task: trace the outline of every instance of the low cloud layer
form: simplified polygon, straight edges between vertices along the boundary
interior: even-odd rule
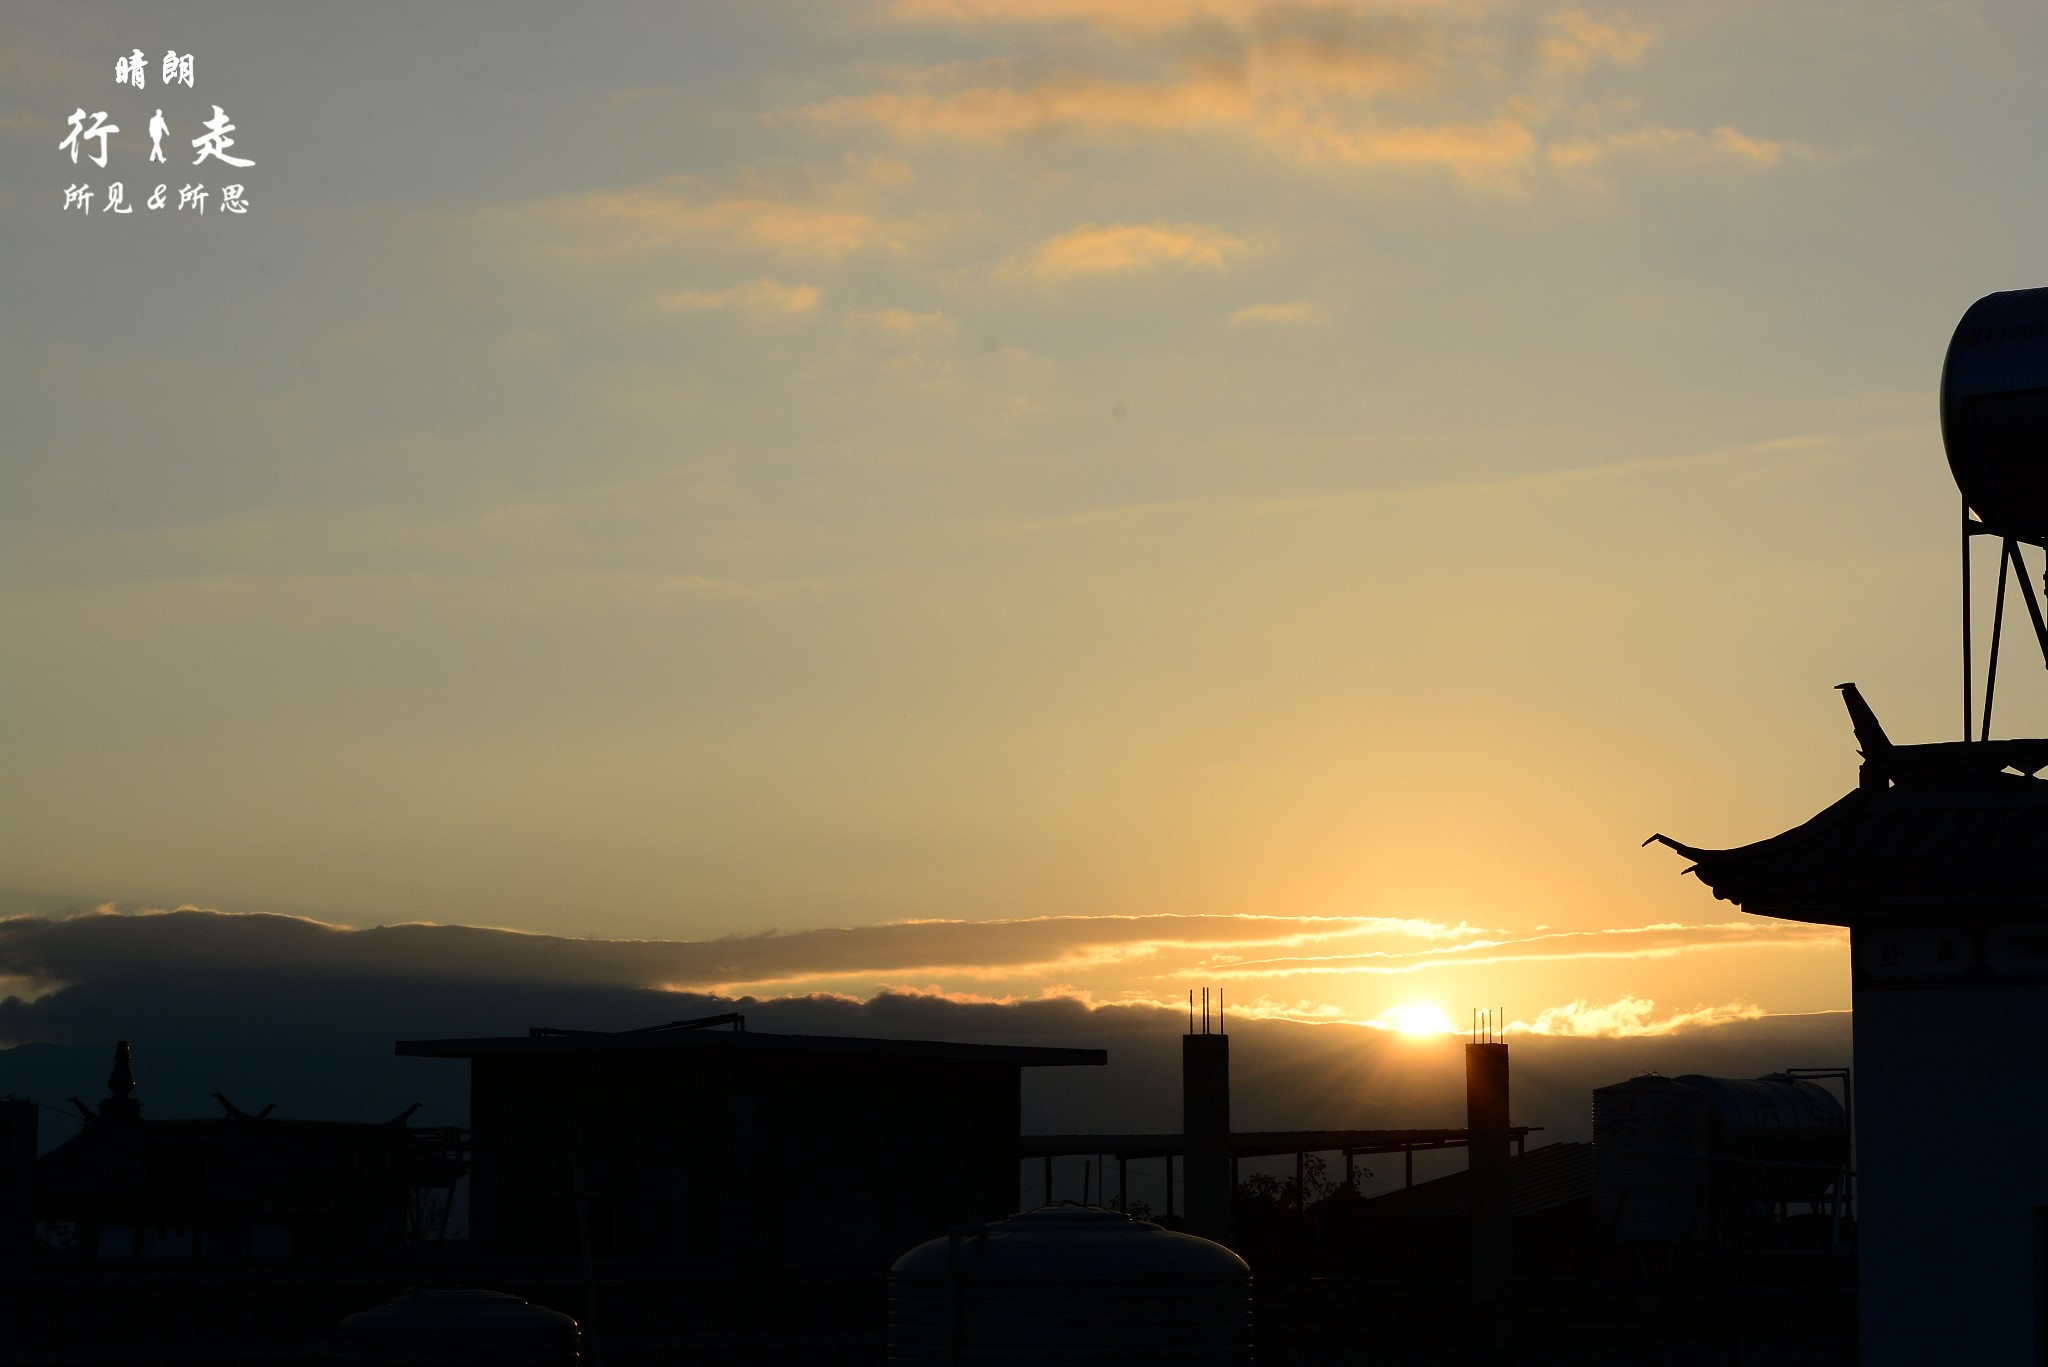
[[[1178,1120],[1178,1037],[1188,1026],[1182,1007],[1142,1002],[1095,1004],[1064,993],[1026,1000],[970,1000],[962,994],[890,990],[862,998],[830,993],[759,996],[664,990],[654,982],[686,961],[727,962],[750,953],[813,961],[820,947],[857,958],[900,934],[939,945],[964,935],[991,953],[1043,953],[1042,922],[884,927],[688,945],[563,939],[472,927],[406,926],[352,930],[294,918],[187,910],[149,915],[91,914],[64,919],[21,917],[0,922],[0,967],[18,982],[0,1013],[0,1088],[45,1103],[45,1143],[69,1134],[63,1099],[99,1097],[113,1040],[131,1040],[148,1113],[161,1116],[212,1114],[216,1090],[248,1109],[275,1102],[281,1114],[375,1120],[423,1101],[422,1123],[457,1123],[466,1119],[467,1067],[459,1062],[394,1057],[395,1039],[521,1034],[534,1025],[617,1030],[732,1010],[745,1012],[750,1030],[1106,1048],[1109,1067],[1029,1070],[1025,1076],[1026,1128],[1039,1132],[1174,1130]],[[1647,1070],[1750,1076],[1787,1066],[1842,1063],[1849,1055],[1848,1015],[1763,1016],[1750,1007],[1697,1007],[1627,997],[1603,1004],[1577,1001],[1512,1025],[1517,1122],[1544,1126],[1546,1138],[1584,1138],[1591,1088]],[[1241,1129],[1460,1124],[1463,1104],[1459,1035],[1232,1014],[1235,1119]],[[1157,934],[1165,919],[1181,934],[1246,935],[1242,918],[1110,918],[1104,933]],[[1308,939],[1339,932],[1306,919],[1260,930]]]
[[[201,967],[239,971],[296,970],[312,966],[405,978],[454,974],[478,980],[705,990],[742,985],[793,983],[861,973],[914,973],[943,969],[973,975],[1151,958],[1173,951],[1232,958],[1325,945],[1355,946],[1362,940],[1408,945],[1454,942],[1475,933],[1470,927],[1379,917],[1181,916],[1056,916],[990,921],[924,920],[690,941],[572,938],[473,926],[408,924],[357,929],[299,917],[186,908],[125,914],[106,908],[67,918],[19,917],[0,920],[0,975],[35,984],[64,984]]]
[[[1332,984],[1406,977],[1447,968],[1665,959],[1735,949],[1835,949],[1844,938],[1837,928],[1747,920],[1505,935],[1422,919],[1232,915],[1059,916],[976,921],[924,920],[689,941],[576,938],[461,925],[405,924],[358,929],[297,917],[188,908],[125,915],[109,908],[63,918],[24,916],[0,920],[0,976],[36,989],[185,972],[352,972],[398,981],[453,976],[472,981],[713,993],[834,991],[865,996],[886,985],[1003,999],[1112,977],[1123,986],[1117,999],[1165,1005],[1195,986],[1234,984],[1243,1013],[1318,1018],[1344,1014],[1330,1005]]]

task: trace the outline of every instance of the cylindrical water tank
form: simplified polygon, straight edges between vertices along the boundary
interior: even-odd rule
[[[1065,1364],[1110,1363],[1248,1364],[1251,1360],[1251,1281],[1248,1266],[1227,1247],[1099,1207],[1047,1206],[986,1225],[968,1226],[916,1247],[897,1261],[890,1274],[889,1362],[900,1364],[943,1363]]]
[[[1623,1243],[1689,1243],[1705,1239],[1709,1226],[1710,1100],[1702,1091],[1661,1075],[1647,1074],[1593,1091],[1595,1228],[1604,1240]]]
[[[1952,473],[1969,507],[1997,530],[2035,541],[2048,541],[2048,287],[1990,294],[1974,303],[1961,319],[1947,351],[1941,382],[1940,415],[1945,448]]]
[[[1754,1194],[1785,1199],[1807,1199],[1826,1189],[1847,1164],[1849,1136],[1845,1110],[1830,1091],[1814,1083],[1776,1074],[1753,1080],[1684,1075],[1673,1080],[1707,1096],[1711,1151],[1718,1163],[1741,1171],[1724,1174],[1743,1178],[1742,1185]]]
[[[480,1289],[415,1287],[389,1304],[343,1318],[336,1334],[337,1367],[573,1367],[579,1361],[579,1331],[575,1319],[507,1294]]]

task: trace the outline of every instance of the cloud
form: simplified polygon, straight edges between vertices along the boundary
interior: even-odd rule
[[[1662,959],[1700,951],[1757,946],[1788,948],[1838,949],[1847,945],[1847,933],[1836,927],[1784,922],[1745,921],[1688,925],[1668,923],[1587,931],[1546,932],[1506,938],[1478,938],[1420,950],[1374,950],[1369,952],[1285,956],[1237,961],[1190,970],[1187,976],[1238,979],[1280,979],[1315,975],[1408,974],[1435,968],[1544,961]]]
[[[1269,138],[1300,160],[1357,166],[1380,166],[1446,170],[1474,185],[1506,185],[1534,162],[1539,142],[1519,115],[1506,112],[1486,120],[1391,126],[1346,126],[1330,120],[1309,120],[1291,112],[1268,119]]]
[[[814,314],[822,297],[818,287],[804,284],[789,284],[770,278],[761,278],[734,285],[719,291],[686,291],[668,295],[660,302],[668,311],[680,313],[733,311],[758,319],[792,318]]]
[[[553,250],[588,256],[613,256],[660,251],[697,243],[711,243],[763,251],[790,259],[835,261],[860,252],[902,253],[915,229],[908,222],[879,220],[853,201],[859,187],[825,187],[812,199],[749,191],[705,194],[694,177],[675,177],[623,189],[567,195],[486,211],[479,220],[487,226]]]
[[[1227,915],[1055,916],[985,921],[925,920],[691,941],[578,939],[475,926],[407,924],[357,929],[300,917],[184,908],[123,914],[107,907],[68,918],[21,916],[0,920],[0,975],[46,985],[133,978],[200,968],[241,972],[347,970],[405,979],[451,974],[498,982],[543,982],[679,990],[804,982],[858,974],[915,977],[943,969],[951,976],[1018,974],[1176,956],[1236,955],[1376,939],[1453,944],[1477,933],[1470,927],[1403,918]]]
[[[421,1123],[462,1123],[467,1109],[467,1070],[461,1063],[393,1057],[393,1040],[518,1034],[539,1025],[612,1031],[739,1010],[751,1031],[1107,1048],[1108,1068],[1028,1070],[1022,1089],[1028,1132],[1171,1131],[1179,1127],[1179,1039],[1187,1024],[1181,1004],[1100,1003],[1071,992],[977,999],[965,992],[887,991],[865,996],[814,992],[771,997],[674,992],[616,984],[636,948],[629,942],[598,942],[626,956],[619,961],[579,959],[576,941],[465,926],[354,931],[281,916],[100,914],[37,926],[0,923],[0,955],[43,970],[89,975],[33,1000],[0,1001],[0,1089],[42,1100],[99,1095],[114,1039],[131,1040],[147,1115],[218,1114],[208,1094],[219,1089],[248,1109],[275,1102],[283,1116],[383,1120],[413,1101],[428,1102]],[[1562,1007],[1548,1019],[1575,1027],[1515,1033],[1516,1121],[1546,1127],[1545,1139],[1585,1138],[1590,1090],[1646,1070],[1750,1077],[1796,1062],[1846,1062],[1850,1047],[1848,1013],[1769,1018],[1714,1007],[1662,1018],[1623,1002],[1613,1008]],[[1333,1020],[1311,1006],[1307,1019],[1232,1006],[1233,1116],[1244,1129],[1462,1124],[1462,1069],[1454,1035],[1403,1036]],[[45,1142],[65,1138],[68,1128],[45,1115]],[[428,939],[390,932],[444,931]],[[1661,1028],[1689,1016],[1684,1030]]]
[[[1089,223],[1047,239],[1019,254],[1004,269],[1003,274],[1048,280],[1076,276],[1136,271],[1164,264],[1222,270],[1226,253],[1241,252],[1246,244],[1219,229],[1197,225],[1139,224],[1099,224]]]
[[[845,321],[849,328],[886,337],[900,338],[953,335],[957,330],[953,322],[940,309],[925,313],[893,307],[873,311],[849,310]]]
[[[1612,134],[1559,139],[1545,149],[1550,162],[1563,169],[1578,169],[1620,157],[1674,164],[1697,164],[1716,161],[1758,168],[1775,166],[1789,154],[1807,155],[1807,149],[1798,144],[1752,137],[1724,123],[1705,135],[1689,129],[1665,127],[1645,127]]]
[[[1241,23],[1267,7],[1267,0],[1150,0],[1138,5],[1125,0],[894,0],[888,7],[889,16],[907,22],[940,22],[964,25],[997,23],[1012,24],[1084,23],[1101,27],[1157,30],[1204,19]]]
[[[880,92],[826,102],[805,111],[814,118],[836,122],[867,119],[905,140],[954,139],[998,143],[1023,134],[1065,131],[1101,136],[1123,133],[1235,130],[1298,164],[1445,169],[1470,182],[1496,181],[1533,163],[1538,141],[1518,113],[1439,121],[1402,121],[1369,111],[1346,118],[1303,98],[1301,87],[1356,92],[1408,83],[1398,64],[1384,59],[1285,61],[1271,51],[1254,69],[1264,79],[1254,85],[1250,71],[1174,82],[1137,83],[1068,75],[1021,88],[980,86],[941,94],[924,91]]]
[[[801,111],[810,118],[825,123],[870,122],[907,141],[950,140],[999,143],[1020,135],[1072,130],[1102,135],[1122,131],[1184,131],[1244,122],[1254,110],[1245,82],[1212,76],[1184,81],[1132,82],[1068,73],[1024,86],[981,84],[943,90],[907,89],[836,98]]]
[[[1715,127],[1710,137],[1711,144],[1719,153],[1758,165],[1773,165],[1779,161],[1787,149],[1787,144],[1773,140],[1753,138],[1743,134],[1731,126],[1726,124]]]
[[[1540,1035],[1629,1037],[1670,1035],[1681,1031],[1763,1018],[1767,1013],[1760,1007],[1739,999],[1718,1006],[1702,1006],[1657,1017],[1655,1000],[1626,995],[1600,1005],[1578,998],[1565,1005],[1545,1008],[1531,1021],[1515,1021],[1508,1027],[1511,1032]]]
[[[1625,16],[1604,24],[1582,9],[1570,9],[1550,16],[1548,22],[1556,32],[1541,44],[1545,59],[1554,66],[1583,74],[1600,58],[1625,65],[1639,61],[1651,42],[1649,33],[1632,25]]]
[[[1602,63],[1623,68],[1639,64],[1653,40],[1629,15],[1570,8],[1549,15],[1537,51],[1548,77],[1538,81],[1492,7],[1364,3],[1262,4],[1247,0],[1127,5],[1106,0],[902,0],[889,11],[899,21],[971,27],[1082,26],[1095,31],[1090,47],[1063,47],[1032,61],[1015,55],[890,72],[885,88],[823,100],[796,113],[824,125],[871,123],[903,142],[959,141],[991,144],[1055,135],[1119,141],[1142,136],[1226,136],[1300,166],[1447,173],[1469,185],[1494,190],[1518,188],[1543,165],[1566,171],[1615,153],[1712,154],[1738,165],[1773,166],[1787,144],[1743,134],[1724,123],[1708,133],[1657,126],[1560,140],[1545,151],[1536,129],[1566,104],[1566,89]]]
[[[1321,310],[1308,300],[1302,299],[1286,303],[1249,305],[1232,312],[1229,320],[1231,327],[1284,325],[1319,322],[1323,317]]]

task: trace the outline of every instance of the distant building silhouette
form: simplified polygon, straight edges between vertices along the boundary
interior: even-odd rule
[[[381,1254],[420,1238],[424,1192],[440,1193],[439,1213],[462,1174],[460,1130],[409,1128],[410,1110],[381,1124],[294,1120],[244,1112],[216,1093],[225,1114],[217,1118],[152,1120],[144,1116],[127,1041],[118,1044],[107,1096],[95,1107],[73,1100],[83,1122],[79,1133],[33,1161],[32,1209],[48,1250],[88,1259],[218,1259]],[[34,1145],[33,1105],[28,1105],[27,1146]]]
[[[1390,1277],[1451,1279],[1467,1275],[1474,1261],[1474,1170],[1467,1169],[1360,1201],[1354,1216],[1357,1232],[1350,1264],[1356,1269]],[[1507,1203],[1514,1249],[1525,1270],[1536,1266],[1546,1277],[1585,1271],[1592,1237],[1593,1145],[1579,1142],[1540,1146],[1509,1158],[1503,1167],[1507,1180]]]
[[[736,1015],[620,1033],[535,1029],[525,1036],[399,1042],[401,1056],[470,1059],[473,1151],[469,1224],[476,1249],[487,1256],[656,1260],[673,1266],[772,1276],[782,1272],[885,1271],[903,1251],[960,1223],[1000,1217],[1016,1205],[1021,1068],[1105,1064],[1105,1051],[749,1033]]]

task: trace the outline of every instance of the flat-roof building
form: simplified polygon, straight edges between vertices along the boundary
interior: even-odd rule
[[[907,1249],[958,1224],[1002,1217],[1016,1206],[1022,1067],[1106,1064],[1106,1051],[746,1032],[739,1016],[725,1016],[617,1034],[539,1029],[518,1037],[400,1041],[399,1055],[471,1060],[471,1237],[479,1252],[494,1256],[634,1259],[733,1271],[881,1271]]]

